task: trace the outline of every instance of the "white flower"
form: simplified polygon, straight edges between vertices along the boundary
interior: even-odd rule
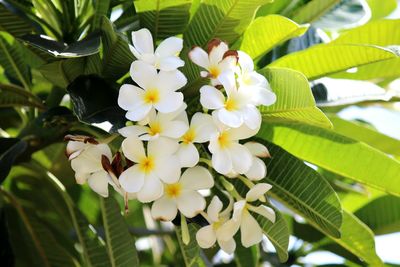
[[[201,77],[210,77],[212,85],[216,85],[220,84],[219,77],[222,73],[228,70],[233,72],[237,64],[237,55],[236,51],[229,50],[228,45],[220,40],[215,39],[210,41],[208,45],[208,53],[199,47],[194,47],[189,53],[189,57],[194,63],[207,70],[201,72]]]
[[[180,67],[184,66],[184,61],[179,58],[178,56],[181,51],[183,47],[183,40],[179,38],[175,37],[170,37],[162,41],[154,52],[153,40],[152,36],[149,30],[145,28],[132,32],[132,40],[133,46],[129,46],[131,51],[137,59],[145,62],[163,71],[169,71],[174,70]]]
[[[251,97],[249,94],[247,89],[241,87],[237,88],[235,77],[233,72],[228,71],[223,73],[218,77],[223,86],[227,95],[227,99],[220,90],[212,86],[206,85],[200,88],[200,101],[203,107],[213,110],[216,115],[221,122],[230,127],[237,128],[244,124],[246,124],[249,128],[254,129],[259,128],[261,124],[261,114],[251,101]]]
[[[181,140],[177,154],[180,160],[182,167],[193,167],[198,163],[199,159],[199,155],[198,151],[193,143],[204,143],[209,141],[212,135],[216,133],[216,127],[213,120],[211,116],[207,114],[198,112],[194,114],[191,120],[190,126],[188,130],[184,134],[181,138]]]
[[[147,120],[148,126],[140,125],[127,126],[118,130],[121,135],[125,137],[132,135],[139,137],[139,139],[147,141],[160,137],[166,137],[174,139],[180,138],[189,128],[187,123],[180,118],[182,112],[186,113],[185,112],[186,104],[183,104],[181,108],[174,112],[168,113],[157,113],[153,108],[149,113],[148,119]]]
[[[161,71],[157,73],[156,68],[141,61],[134,61],[131,66],[131,77],[140,87],[128,84],[122,85],[119,92],[118,104],[122,109],[127,110],[126,117],[133,121],[139,121],[145,118],[154,107],[158,112],[166,113],[173,112],[181,107],[183,103],[183,94],[176,91],[185,85],[187,81],[186,77],[178,70],[170,71]]]
[[[105,144],[95,144],[87,143],[76,141],[69,141],[67,145],[67,153],[71,161],[71,166],[75,173],[76,182],[79,184],[83,184],[87,182],[90,188],[101,196],[106,197],[108,196],[108,184],[112,183],[111,179],[108,174],[103,168],[102,163],[102,155],[106,156],[108,159],[112,159],[111,149]]]
[[[252,60],[250,56],[244,52],[238,51],[239,58],[238,62],[239,67],[236,69],[237,79],[240,88],[247,93],[251,100],[251,103],[256,106],[262,105],[267,106],[274,104],[276,101],[276,95],[272,91],[266,78],[262,75],[254,71],[254,65]]]
[[[253,157],[252,160],[252,164],[248,171],[244,173],[245,176],[251,180],[257,181],[260,180],[265,177],[267,172],[265,162],[259,158],[265,158],[270,157],[270,155],[268,149],[263,145],[259,143],[253,142],[248,142],[243,145],[248,148]]]
[[[275,222],[275,211],[269,207],[262,205],[256,207],[248,203],[250,202],[254,202],[265,194],[271,187],[271,185],[264,183],[257,184],[247,192],[245,200],[240,200],[234,203],[234,209],[232,218],[222,226],[221,225],[220,234],[221,238],[225,241],[233,237],[240,227],[241,235],[241,242],[244,247],[249,247],[258,243],[261,242],[263,235],[263,231],[255,218],[251,215],[249,211],[259,214],[272,222]]]
[[[204,197],[197,190],[210,189],[214,184],[213,178],[208,170],[200,166],[195,166],[197,167],[189,168],[183,173],[181,178],[176,183],[170,184],[165,184],[165,191],[164,195],[153,203],[151,210],[153,218],[168,221],[172,220],[176,217],[178,209],[185,217],[191,218],[197,215],[200,211],[204,210],[206,203]]]
[[[239,143],[239,140],[246,139],[254,135],[258,132],[258,129],[252,130],[244,125],[238,128],[229,128],[217,120],[214,114],[214,121],[216,124],[218,132],[211,137],[209,146],[208,147],[212,155],[212,167],[218,172],[225,175],[232,173],[244,174],[248,171],[252,163],[252,156],[249,150],[243,145]]]
[[[231,208],[228,208],[222,212],[223,204],[217,196],[214,196],[209,205],[207,209],[208,220],[210,224],[201,228],[196,234],[196,239],[198,243],[201,248],[209,248],[213,246],[217,242],[222,250],[229,254],[233,253],[236,247],[236,243],[231,235],[227,236],[223,236],[224,233],[220,231],[223,224],[228,221]]]
[[[120,175],[119,180],[122,187],[126,192],[133,193],[137,193],[138,200],[142,202],[150,202],[155,200],[162,196],[164,189],[163,183],[172,184],[178,182],[181,172],[181,168],[178,157],[174,155],[178,148],[178,144],[176,141],[166,138],[161,137],[150,141],[147,144],[147,153],[145,153],[143,142],[133,135],[126,138],[122,143],[122,150],[125,157],[135,163],[137,163],[127,169]]]

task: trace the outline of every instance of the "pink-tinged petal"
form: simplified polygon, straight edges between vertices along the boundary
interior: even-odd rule
[[[246,200],[247,202],[251,202],[255,201],[261,197],[265,195],[264,194],[272,188],[272,185],[265,183],[259,183],[255,185],[247,192],[246,196]]]
[[[137,31],[132,32],[132,41],[133,45],[137,51],[141,54],[150,54],[154,53],[154,49],[153,40],[151,33],[148,29],[144,28]]]
[[[250,180],[257,181],[263,179],[266,175],[266,166],[264,162],[260,159],[256,157],[253,157],[252,165],[250,167],[248,171],[244,173],[246,177],[250,179]]]
[[[168,113],[173,112],[180,108],[182,106],[183,102],[183,94],[179,92],[172,92],[162,96],[159,102],[154,105],[155,108],[159,111],[164,113]]]
[[[268,150],[265,146],[261,144],[256,142],[251,141],[244,144],[244,146],[246,146],[252,155],[258,157],[262,158],[266,158],[271,156]]]
[[[224,174],[226,174],[232,171],[232,161],[229,154],[226,150],[221,150],[217,152],[212,154],[212,165],[215,170],[219,173]]]
[[[169,37],[161,42],[156,49],[155,54],[162,57],[176,56],[179,54],[183,47],[183,41],[181,38],[173,37]]]
[[[199,212],[203,211],[206,205],[206,203],[204,197],[197,192],[195,191],[184,191],[176,200],[179,211],[186,217],[191,218],[195,217]]]
[[[185,62],[178,57],[174,56],[169,56],[171,57],[166,57],[159,60],[159,69],[163,71],[173,71],[180,67],[184,66]]]
[[[108,189],[109,180],[110,180],[108,173],[104,171],[99,171],[97,172],[96,172],[91,175],[90,176],[87,181],[90,188],[98,194],[103,197],[108,197],[109,192]]]
[[[274,223],[276,218],[275,211],[271,208],[267,206],[263,205],[261,205],[257,207],[249,206],[249,210],[250,210],[257,213],[261,215],[267,219]]]
[[[196,234],[196,238],[197,242],[201,248],[205,248],[206,249],[211,247],[215,244],[216,240],[216,234],[212,225],[208,225],[199,229],[199,230]]]
[[[134,136],[138,137],[148,132],[148,127],[143,126],[139,125],[132,125],[134,126],[130,126],[124,127],[119,129],[118,132],[120,134],[124,137]]]
[[[224,55],[228,50],[229,49],[227,44],[224,42],[220,42],[219,44],[212,47],[209,53],[209,57],[210,65],[216,65],[222,60]]]
[[[262,230],[258,223],[250,213],[247,210],[243,212],[240,230],[241,230],[241,241],[243,246],[247,248],[253,245],[260,243],[262,239],[263,235],[263,234]]]
[[[238,173],[242,174],[248,171],[252,163],[252,156],[246,147],[240,144],[236,143],[233,143],[229,149],[229,153],[232,160],[233,168],[234,171]]]
[[[177,208],[176,204],[173,200],[168,198],[164,196],[159,199],[158,199],[152,204],[151,211],[152,217],[157,220],[167,221],[171,221],[176,217],[177,213]]]
[[[221,91],[220,91],[214,87],[207,85],[205,85],[200,88],[200,102],[203,107],[209,109],[218,109],[223,107],[225,98]]]
[[[223,203],[222,202],[218,197],[219,196],[214,196],[211,201],[207,209],[207,214],[212,222],[218,222],[219,220],[219,215],[223,207]]]
[[[142,104],[137,106],[131,110],[126,113],[126,118],[127,118],[132,121],[140,121],[144,119],[148,115],[152,108],[152,105],[150,104],[144,103]]]
[[[185,76],[181,71],[177,70],[172,70],[174,71],[160,71],[157,78],[157,88],[158,88],[162,91],[167,91],[172,92],[176,91],[186,85],[187,81],[186,77]]]
[[[143,187],[144,185],[145,176],[144,172],[140,171],[139,165],[135,165],[131,167],[122,172],[119,178],[119,183],[120,181],[121,186],[126,192],[133,193],[139,192]]]
[[[178,150],[179,146],[178,141],[163,137],[158,138],[149,142],[148,141],[147,149],[148,155],[157,158],[169,157],[175,153]]]
[[[157,79],[157,71],[155,67],[151,65],[146,62],[140,60],[136,60],[131,64],[130,71],[131,78],[142,88],[147,89],[151,89],[155,86],[155,82]]]
[[[118,100],[118,104],[122,109],[127,110],[131,110],[135,108],[143,103],[143,98],[144,90],[136,86],[128,84],[123,84],[120,89],[119,91]]]
[[[155,171],[157,175],[164,183],[171,184],[178,182],[179,179],[181,174],[181,167],[179,159],[177,156],[171,156],[167,157],[156,159],[155,166]]]
[[[201,67],[208,69],[210,65],[208,55],[202,48],[198,47],[194,47],[189,53],[188,55],[192,62]]]
[[[83,143],[85,142],[75,141],[69,141],[67,144],[66,149],[66,153],[69,158],[69,160],[71,160],[79,155],[88,144]]]
[[[211,174],[206,168],[199,166],[194,166],[196,167],[189,168],[183,173],[181,178],[179,182],[181,185],[183,190],[195,190],[208,189],[214,186],[214,180]]]
[[[142,159],[146,157],[145,151],[144,149],[143,142],[136,136],[133,135],[129,136],[123,141],[121,146],[124,156],[130,160],[137,163],[141,161]]]
[[[198,151],[195,146],[191,143],[187,144],[183,143],[181,143],[179,148],[177,152],[177,155],[179,159],[180,163],[182,167],[192,167],[196,165],[199,161],[199,155]]]
[[[242,70],[242,72],[250,72],[254,70],[254,65],[253,61],[250,56],[246,53],[242,51],[238,51],[238,55],[239,59],[238,62]]]
[[[237,128],[241,126],[243,124],[243,120],[242,115],[240,112],[236,111],[229,111],[224,108],[221,108],[221,109],[214,111],[221,122],[226,125],[233,128]]]
[[[244,121],[247,126],[251,129],[259,129],[261,125],[262,119],[260,111],[255,107],[253,106],[247,106],[242,112]]]
[[[151,202],[158,199],[162,196],[164,191],[164,187],[161,181],[155,175],[151,174],[150,174],[145,177],[145,178],[143,186],[139,192],[137,194],[137,198],[140,202],[145,203]]]

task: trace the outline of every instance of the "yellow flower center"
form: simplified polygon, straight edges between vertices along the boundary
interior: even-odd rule
[[[220,221],[216,221],[218,222],[213,222],[212,226],[214,230],[217,230],[222,224],[222,222]]]
[[[147,89],[144,95],[144,102],[148,104],[153,104],[157,103],[160,99],[160,97],[158,89],[149,89],[148,91]]]
[[[188,144],[193,142],[195,138],[195,131],[193,129],[189,129],[183,136],[182,138],[183,142],[183,143]]]
[[[161,131],[161,127],[159,123],[153,123],[148,125],[150,126],[149,130],[149,135],[154,136],[161,133],[162,129]]]
[[[209,68],[209,73],[212,78],[217,78],[221,72],[221,70],[217,67],[219,66],[213,66]]]
[[[231,111],[236,110],[238,108],[238,104],[236,100],[232,98],[228,98],[225,102],[225,104],[224,105],[226,110]]]
[[[178,183],[174,183],[176,184],[167,184],[165,187],[165,192],[168,197],[173,198],[177,197],[181,194],[182,188],[180,184]]]
[[[226,148],[230,145],[230,141],[229,134],[226,132],[222,132],[218,137],[218,142],[221,148]]]
[[[139,168],[142,172],[147,173],[148,173],[154,170],[155,166],[155,162],[153,158],[151,157],[144,157],[139,163]]]

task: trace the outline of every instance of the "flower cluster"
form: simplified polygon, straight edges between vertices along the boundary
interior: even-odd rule
[[[245,248],[259,243],[264,233],[253,215],[258,214],[273,222],[275,218],[274,210],[266,205],[265,194],[271,187],[268,183],[258,182],[266,176],[266,166],[263,159],[270,156],[265,145],[247,140],[259,132],[262,118],[257,106],[274,104],[276,98],[265,77],[255,71],[252,59],[245,52],[230,50],[225,42],[215,39],[209,42],[207,51],[195,46],[189,53],[190,60],[201,68],[200,76],[209,83],[200,88],[199,100],[203,109],[192,112],[192,107],[188,107],[180,90],[188,83],[185,75],[178,69],[186,63],[178,56],[183,47],[182,39],[175,37],[166,38],[154,49],[152,36],[146,28],[132,33],[131,51],[137,59],[131,64],[130,75],[135,84],[123,84],[119,90],[118,105],[126,111],[126,118],[130,120],[129,125],[118,130],[123,139],[120,150],[113,156],[107,144],[86,136],[68,136],[67,153],[79,184],[87,183],[92,189],[103,197],[107,197],[109,184],[127,200],[134,199],[143,203],[150,203],[152,218],[171,222],[179,214],[181,218],[193,218],[200,215],[209,223],[197,232],[196,239],[201,248],[209,248],[217,242],[224,252],[232,253],[235,249],[234,237],[240,228],[241,242]],[[246,195],[240,195],[235,187],[237,182],[247,189]],[[211,194],[211,202],[206,196]],[[221,200],[218,196],[226,196]]]

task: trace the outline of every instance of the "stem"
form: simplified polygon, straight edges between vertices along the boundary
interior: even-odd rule
[[[219,176],[219,178],[221,182],[224,187],[234,198],[238,200],[242,200],[243,199],[240,195],[236,190],[235,187],[222,176]]]

